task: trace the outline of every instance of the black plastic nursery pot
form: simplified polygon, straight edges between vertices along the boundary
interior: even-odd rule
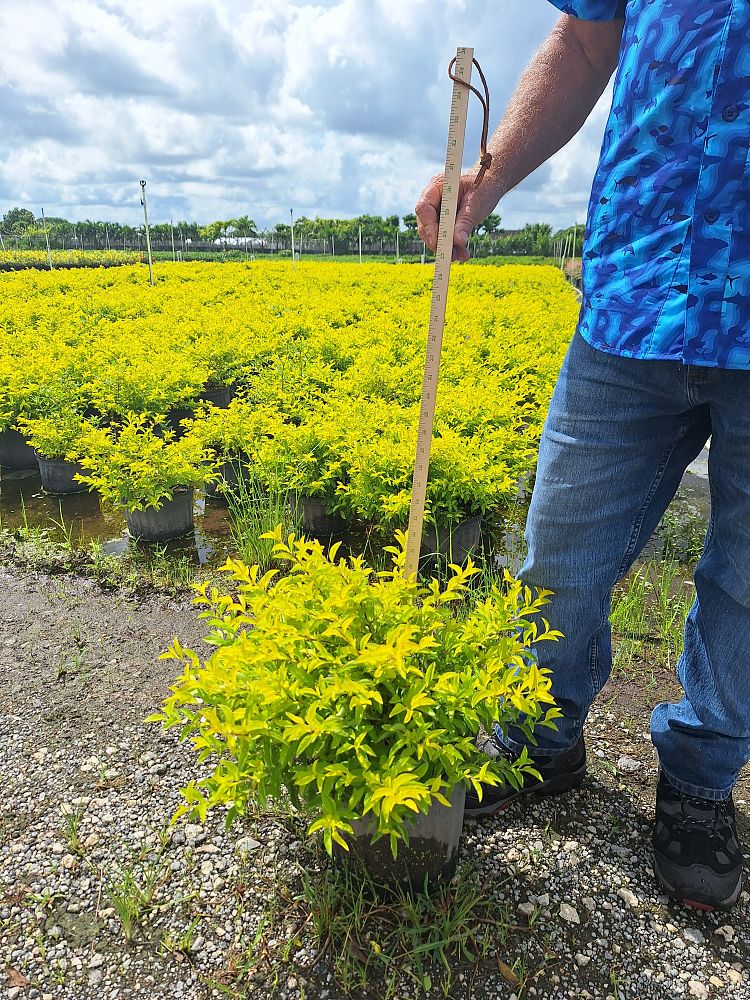
[[[151,508],[140,510],[125,510],[125,518],[129,533],[136,541],[147,542],[159,542],[181,537],[192,532],[194,527],[193,514],[193,488],[179,487],[174,490],[172,499],[167,499],[158,510]]]
[[[37,458],[35,452],[18,431],[12,428],[0,431],[0,467],[15,471],[36,468],[37,464]]]
[[[385,837],[371,844],[375,823],[371,816],[353,823],[354,836],[348,836],[349,852],[337,846],[333,855],[337,863],[364,870],[375,884],[386,893],[396,892],[400,889],[416,892],[435,892],[448,883],[456,872],[464,817],[465,787],[461,785],[455,787],[450,798],[450,808],[435,801],[426,814],[419,813],[409,825],[409,843],[400,842],[395,860],[391,851],[389,838]]]
[[[210,404],[218,408],[227,408],[229,405],[234,395],[234,386],[214,385],[209,384],[205,388],[200,397],[202,401]]]
[[[174,432],[175,440],[178,440],[184,436],[185,431],[180,422],[184,420],[192,419],[194,415],[194,409],[187,407],[175,407],[168,411],[165,418],[165,426],[170,430]]]
[[[235,491],[246,464],[246,458],[237,457],[224,462],[218,469],[219,478],[206,483],[205,490],[206,495],[214,499],[222,499],[226,493]]]
[[[82,474],[84,470],[80,464],[58,459],[50,459],[37,455],[42,488],[48,493],[56,495],[63,495],[84,492],[88,490],[88,485],[75,480],[75,475]]]
[[[471,556],[478,552],[481,540],[482,518],[480,514],[468,518],[449,528],[436,529],[434,525],[427,526],[424,531],[420,551],[420,561],[426,563],[432,560],[462,564]]]
[[[301,519],[304,533],[324,541],[332,537],[340,537],[347,529],[347,523],[340,515],[329,513],[324,498],[299,495],[296,500],[297,512]]]

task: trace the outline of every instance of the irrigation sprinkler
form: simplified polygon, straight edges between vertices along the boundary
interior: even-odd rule
[[[146,192],[146,181],[141,179],[140,184],[142,190],[141,201],[144,210],[145,228],[149,269],[150,281],[151,286],[154,287],[153,269],[149,227],[147,211]]]
[[[459,191],[473,59],[473,48],[459,47],[449,70],[453,85],[449,122],[442,197],[440,211],[424,374],[410,507],[405,567],[407,576],[417,572],[423,531],[428,470],[435,411],[441,348],[444,329]],[[492,158],[483,149],[482,168],[477,179],[481,179]],[[489,97],[485,83],[485,116],[489,119]]]
[[[41,210],[41,214],[46,243],[48,259],[48,263],[50,271],[54,270],[53,269],[50,246],[48,230],[47,231],[46,220],[43,207]]]

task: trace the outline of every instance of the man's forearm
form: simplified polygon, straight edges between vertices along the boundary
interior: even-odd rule
[[[493,161],[485,181],[487,198],[494,198],[494,204],[560,149],[578,132],[603,92],[616,65],[623,22],[581,22],[566,16],[559,21],[524,72],[505,114],[488,145]]]

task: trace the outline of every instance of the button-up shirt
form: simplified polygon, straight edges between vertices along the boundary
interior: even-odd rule
[[[678,360],[686,364],[750,370],[750,0],[550,0],[558,8],[571,16],[597,21],[626,18],[610,113],[590,200],[583,256],[583,299],[578,330],[593,347],[627,357]]]

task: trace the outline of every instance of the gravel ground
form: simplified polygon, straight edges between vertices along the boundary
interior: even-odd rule
[[[289,814],[257,816],[226,832],[220,814],[198,824],[168,825],[182,788],[195,773],[193,757],[172,735],[142,721],[166,693],[176,665],[156,658],[176,633],[186,644],[199,643],[201,632],[188,599],[154,595],[138,598],[104,590],[91,580],[0,568],[0,778],[4,792],[0,821],[0,996],[76,1000],[219,997],[337,998],[343,996],[332,970],[330,949],[323,956],[299,898],[302,876],[327,868],[327,862],[301,838],[305,825]],[[657,766],[648,736],[648,705],[671,689],[669,678],[655,686],[653,673],[649,682],[612,682],[591,717],[587,732],[592,772],[581,789],[563,798],[516,803],[502,818],[467,824],[461,856],[482,885],[499,887],[514,925],[484,962],[456,969],[450,996],[464,1000],[474,997],[627,1000],[682,997],[750,999],[750,897],[746,891],[731,914],[707,915],[677,908],[657,892],[651,873],[648,844]],[[737,790],[741,829],[747,843],[749,790],[746,777]],[[403,975],[392,995],[401,998],[443,994],[419,990]],[[132,903],[130,942],[117,911]],[[378,984],[356,996],[383,997]],[[515,984],[509,966],[525,976],[524,985]]]

